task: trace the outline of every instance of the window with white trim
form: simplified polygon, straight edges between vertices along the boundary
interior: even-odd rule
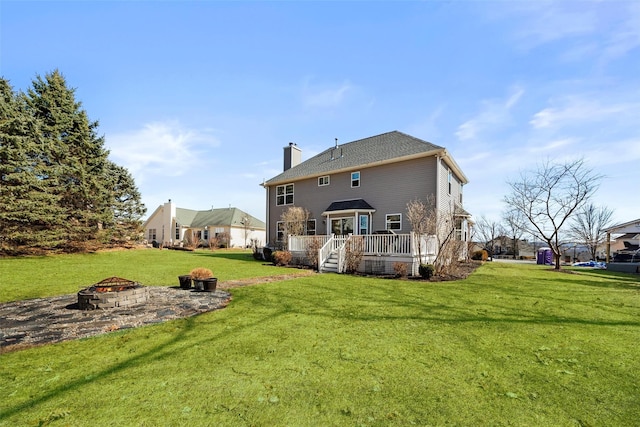
[[[178,241],[180,240],[180,226],[176,221],[175,228],[175,240]]]
[[[149,241],[153,241],[156,240],[156,230],[155,228],[153,229],[148,229],[148,239]]]
[[[287,184],[285,185],[281,185],[276,187],[276,205],[280,206],[283,205],[289,205],[294,203],[294,184]]]
[[[402,214],[397,213],[399,214],[387,214],[385,218],[385,229],[390,230],[398,230],[402,229]]]
[[[308,235],[316,235],[316,221],[315,219],[307,220],[305,234]]]
[[[283,221],[277,221],[276,226],[277,233],[276,240],[276,241],[281,242],[284,240],[285,226]]]
[[[303,235],[316,235],[316,220],[314,219],[305,221]],[[276,229],[277,233],[276,240],[280,242],[284,240],[285,233],[286,229],[284,221],[277,221],[276,225]],[[299,229],[299,227],[293,227],[294,223],[289,223],[290,229],[294,228]]]
[[[451,170],[448,170],[448,194],[451,194],[452,192],[452,174]]]
[[[329,175],[325,175],[327,176],[322,176],[318,178],[318,186],[328,186],[330,182]]]
[[[464,184],[460,183],[459,196],[459,203],[462,204],[463,202],[463,185]]]
[[[360,185],[360,172],[359,171],[355,172],[352,172],[351,175],[351,186],[352,188],[361,186]]]

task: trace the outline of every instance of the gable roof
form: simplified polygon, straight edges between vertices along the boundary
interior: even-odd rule
[[[468,183],[467,179],[455,162],[448,154],[445,148],[397,131],[390,132],[346,143],[336,147],[332,147],[268,180],[263,185],[267,186],[334,173],[382,164],[395,162],[434,155],[441,155],[463,183]]]
[[[640,218],[635,220],[624,223],[619,224],[603,229],[603,231],[613,234],[624,233],[636,233],[640,232]]]
[[[206,226],[233,226],[242,227],[242,221],[244,217],[250,218],[251,228],[266,229],[266,224],[262,221],[254,217],[235,207],[229,208],[224,208],[201,211],[180,208],[176,208],[176,219],[177,223],[184,227],[189,227],[202,228]]]
[[[359,198],[361,199],[357,199],[338,201],[333,201],[330,205],[326,210],[327,212],[334,211],[338,211],[354,209],[365,210],[376,210],[372,206],[363,199]]]

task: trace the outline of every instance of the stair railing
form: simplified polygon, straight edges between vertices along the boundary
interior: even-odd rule
[[[320,271],[322,267],[328,258],[331,253],[333,249],[334,241],[334,234],[331,234],[330,238],[326,242],[318,251],[318,270]]]

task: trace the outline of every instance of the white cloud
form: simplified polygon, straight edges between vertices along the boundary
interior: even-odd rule
[[[345,102],[348,94],[354,90],[353,85],[346,81],[340,84],[312,85],[310,79],[305,80],[302,90],[302,102],[305,107],[318,108],[331,108],[340,106]]]
[[[607,39],[604,48],[604,59],[609,60],[617,58],[625,55],[632,50],[640,47],[640,4],[636,2],[630,2],[624,4],[629,7],[622,13],[623,21],[620,23],[616,22],[614,27],[611,33]]]
[[[461,141],[476,139],[481,132],[488,130],[494,131],[507,125],[512,121],[510,111],[519,101],[524,93],[524,91],[521,87],[515,86],[512,90],[512,94],[505,100],[487,100],[483,101],[481,110],[474,118],[467,121],[459,126],[455,134]]]
[[[438,128],[437,122],[440,120],[444,110],[444,107],[440,106],[434,110],[425,118],[417,123],[409,127],[407,131],[410,134],[418,136],[422,136],[422,138],[435,144],[439,145],[436,141],[441,134]]]
[[[577,123],[582,123],[591,124],[598,121],[609,120],[614,120],[618,121],[626,116],[640,114],[640,103],[631,103],[625,102],[604,104],[598,101],[592,100],[583,96],[566,97],[557,101],[552,101],[552,104],[558,104],[558,106],[547,107],[534,114],[529,123],[532,127],[537,129],[573,125]]]
[[[597,27],[597,11],[587,3],[557,2],[550,1],[544,2],[528,2],[520,11],[525,12],[528,18],[525,25],[521,25],[517,33],[522,42],[531,47],[562,39],[580,36],[594,32]]]
[[[182,128],[177,122],[156,122],[143,125],[141,128],[122,133],[107,135],[106,144],[110,151],[110,156],[116,163],[125,167],[137,178],[160,172],[165,175],[177,176],[189,171],[190,167],[198,163],[199,159],[199,151],[208,148],[220,146],[219,142],[212,134],[211,129],[195,130]]]

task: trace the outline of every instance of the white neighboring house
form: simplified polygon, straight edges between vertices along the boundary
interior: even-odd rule
[[[208,245],[210,238],[219,237],[226,232],[230,239],[227,247],[246,247],[251,244],[251,240],[256,240],[259,246],[264,244],[266,237],[266,227],[264,222],[237,208],[233,207],[213,209],[201,211],[179,208],[170,200],[166,203],[159,206],[150,216],[144,224],[145,239],[150,243],[161,244],[166,247],[171,246],[181,246],[196,236],[204,245]]]

